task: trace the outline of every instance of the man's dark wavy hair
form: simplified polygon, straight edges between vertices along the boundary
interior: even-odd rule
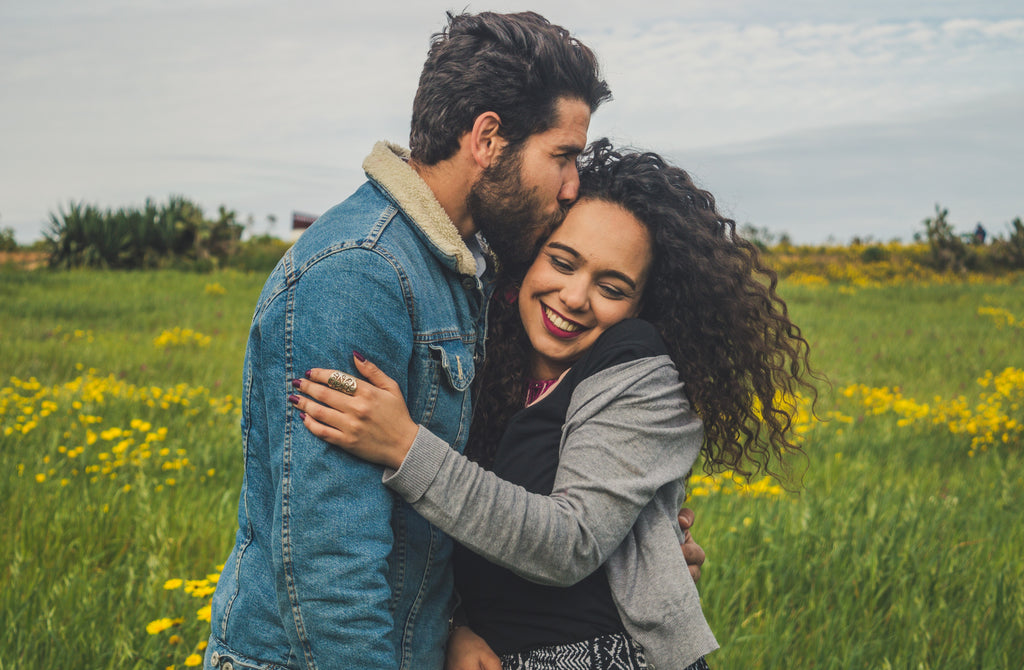
[[[547,130],[556,123],[556,104],[560,98],[577,99],[587,104],[592,112],[612,95],[600,74],[597,59],[591,50],[574,38],[563,28],[532,12],[505,14],[486,12],[475,14],[449,14],[447,28],[434,35],[415,95],[409,143],[412,158],[426,165],[433,165],[456,154],[460,137],[470,130],[479,114],[492,111],[501,117],[501,136],[514,148],[531,135]]]
[[[821,379],[809,367],[809,344],[788,314],[786,303],[776,294],[777,275],[762,262],[757,248],[737,234],[735,222],[717,212],[713,194],[697,187],[687,173],[652,152],[617,152],[606,139],[594,142],[581,159],[579,199],[604,201],[625,207],[649,231],[654,257],[643,295],[640,317],[652,323],[661,335],[680,374],[686,396],[704,424],[703,465],[707,473],[730,469],[748,477],[759,472],[792,475],[790,456],[803,454],[793,437],[794,397],[803,390],[815,401],[818,395],[811,379]],[[518,278],[503,277],[490,307],[486,358],[478,374],[474,417],[466,452],[472,459],[489,464],[510,416],[522,408],[531,350],[518,316],[518,307],[507,298],[515,293]]]

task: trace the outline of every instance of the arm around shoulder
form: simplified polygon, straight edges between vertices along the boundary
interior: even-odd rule
[[[615,367],[620,377],[576,388],[578,408],[566,424],[554,492],[549,496],[530,493],[521,487],[502,480],[452,450],[441,440],[422,427],[401,469],[385,477],[385,483],[409,501],[420,514],[478,554],[535,582],[562,586],[574,584],[598,568],[623,539],[642,510],[662,486],[685,476],[700,447],[701,425],[685,403],[674,367],[652,359]],[[618,383],[612,392],[606,391],[605,381]]]

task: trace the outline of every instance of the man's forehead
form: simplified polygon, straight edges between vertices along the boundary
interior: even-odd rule
[[[556,109],[557,117],[554,125],[538,136],[548,144],[566,151],[574,150],[582,151],[585,146],[590,119],[590,109],[583,101],[572,99],[561,99]]]

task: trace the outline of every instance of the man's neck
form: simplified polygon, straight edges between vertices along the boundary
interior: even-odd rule
[[[476,234],[476,228],[466,205],[466,201],[471,184],[466,176],[466,172],[460,169],[454,161],[446,160],[431,166],[426,166],[414,160],[410,160],[409,165],[429,187],[455,226],[461,236],[466,239]]]

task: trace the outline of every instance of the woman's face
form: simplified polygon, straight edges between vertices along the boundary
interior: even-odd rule
[[[631,214],[619,205],[597,200],[581,200],[572,207],[561,226],[547,239],[524,278],[519,294],[520,317],[533,348],[532,375],[538,379],[555,379],[571,366],[610,326],[639,314],[644,287],[653,257],[649,236],[645,227]]]

